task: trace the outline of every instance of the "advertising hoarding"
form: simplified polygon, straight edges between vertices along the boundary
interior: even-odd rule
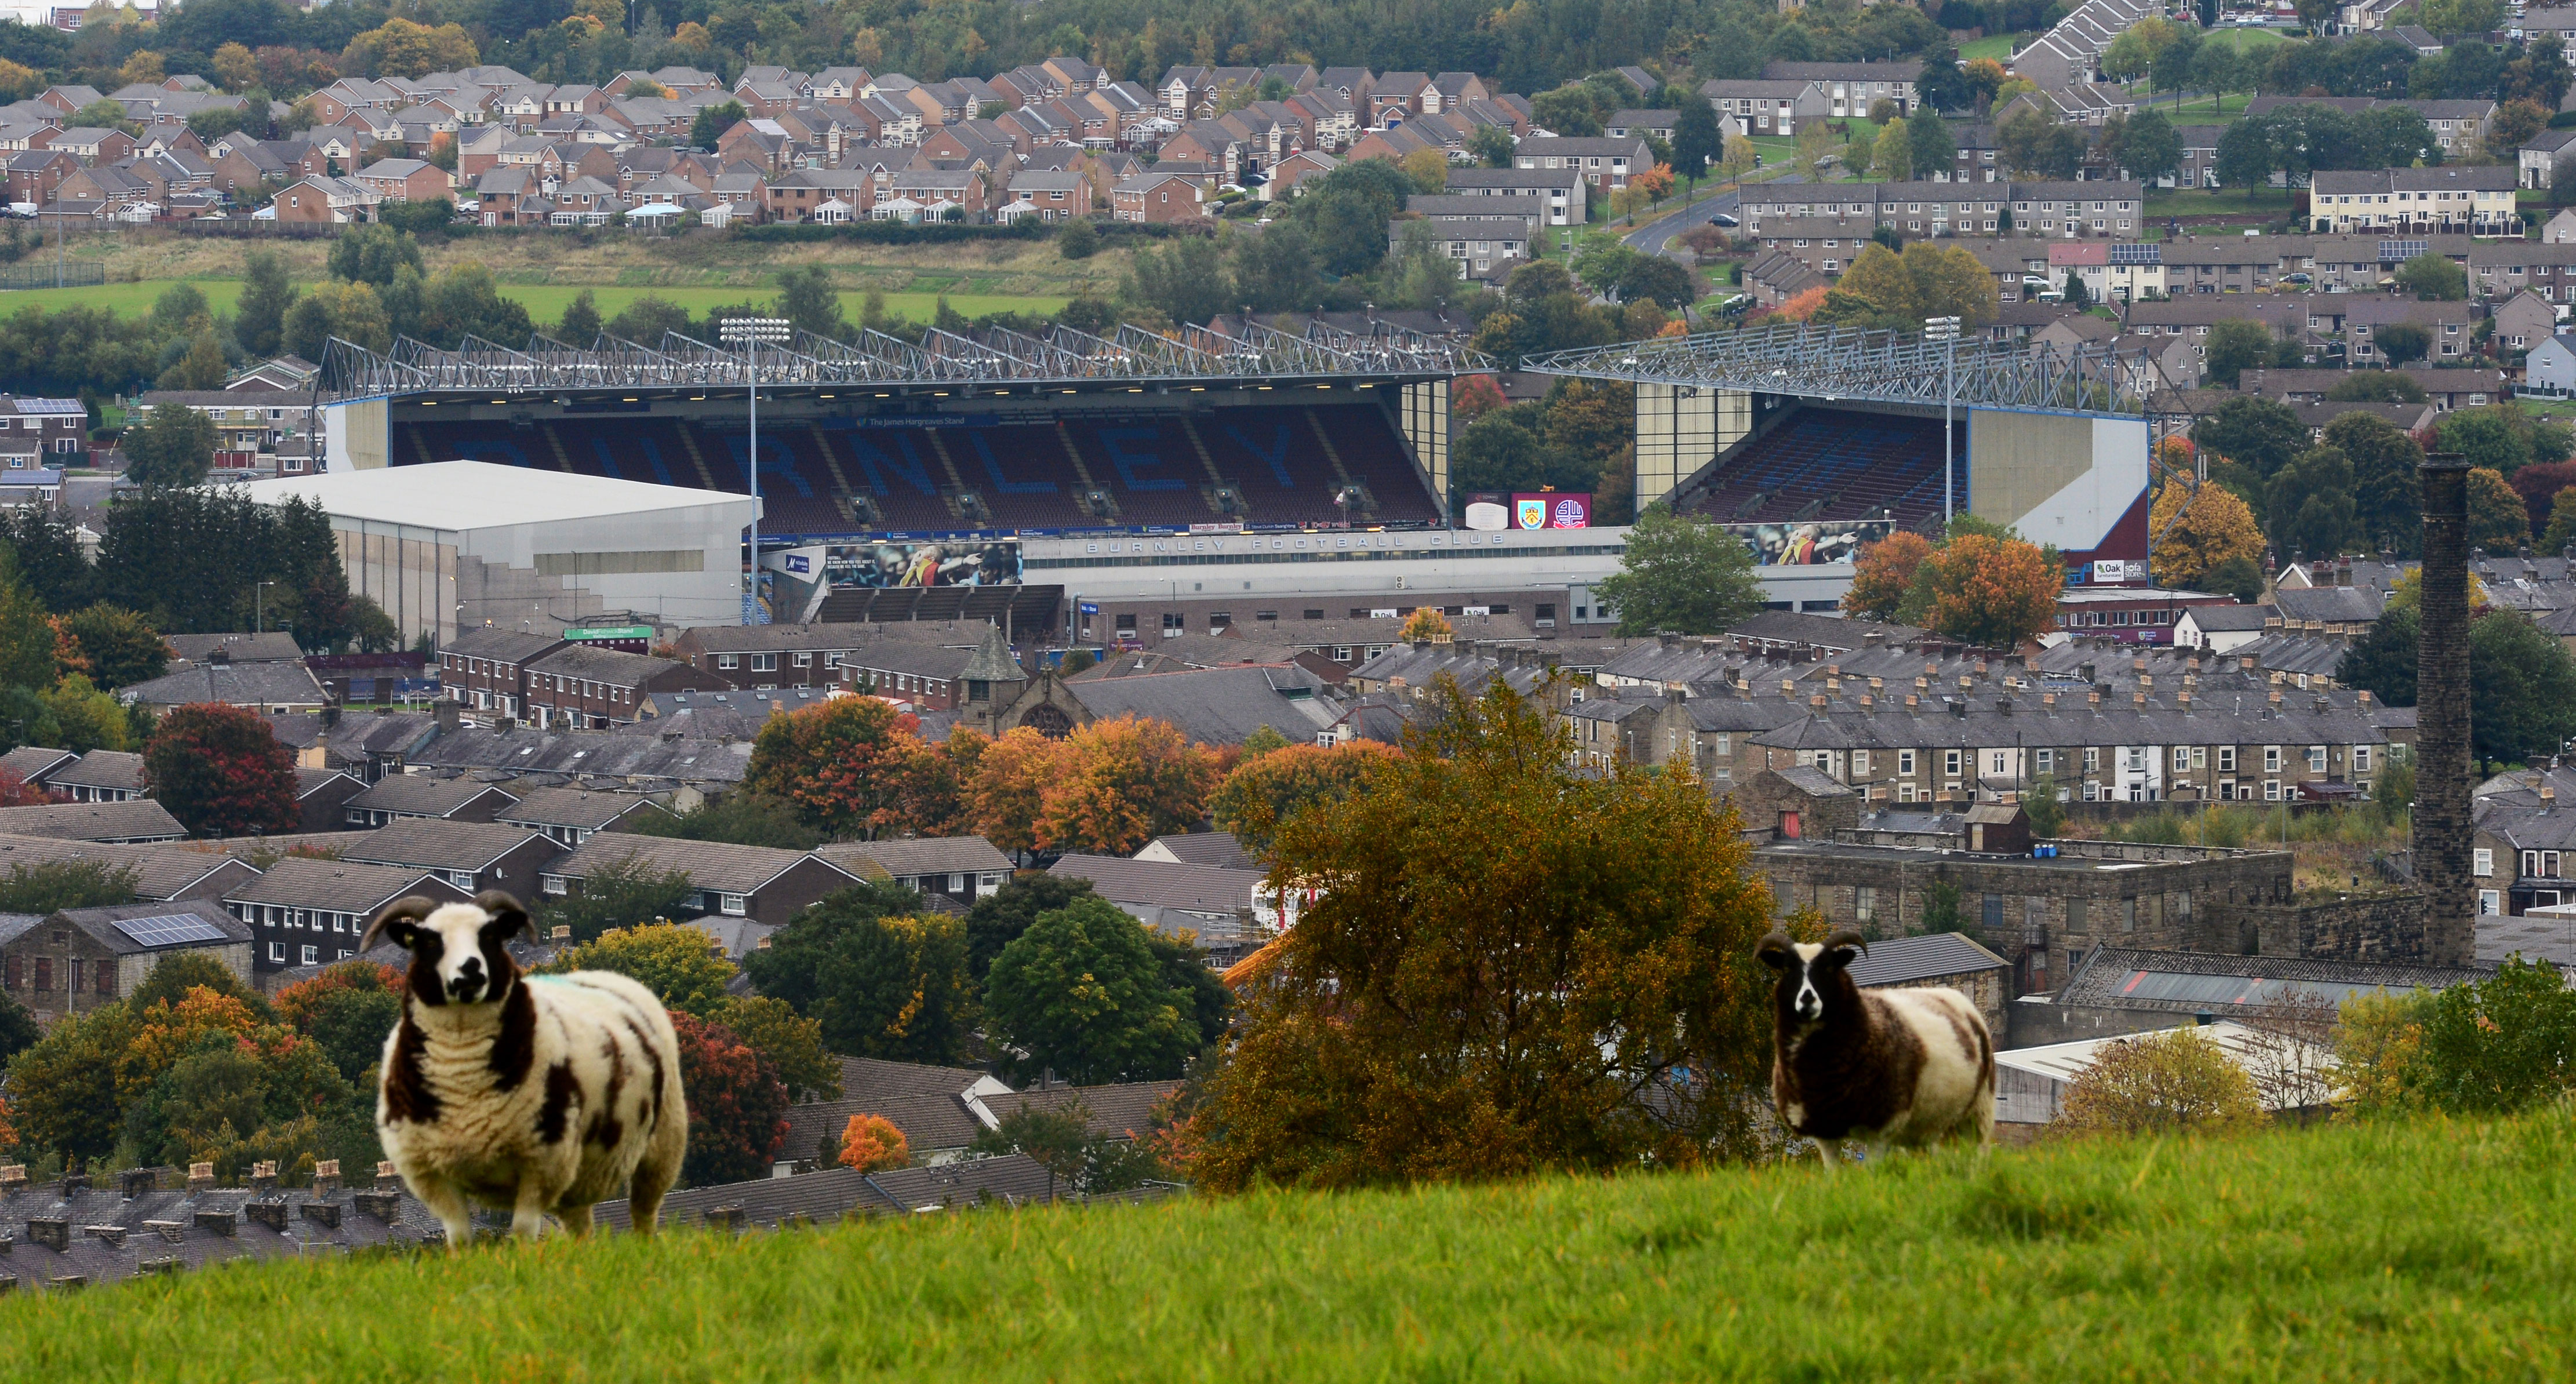
[[[907,587],[1018,585],[1021,580],[1021,553],[1017,539],[977,539],[936,542],[881,542],[823,547],[824,577],[836,589],[877,589]]]
[[[1728,530],[1743,539],[1752,550],[1758,566],[1794,566],[1817,565],[1852,561],[1860,547],[1888,536],[1896,526],[1889,520],[1855,520],[1851,521],[1804,521],[1724,525]]]
[[[1554,529],[1582,529],[1590,527],[1592,497],[1589,493],[1543,492],[1539,493],[1516,493],[1512,498],[1513,526],[1523,530]]]

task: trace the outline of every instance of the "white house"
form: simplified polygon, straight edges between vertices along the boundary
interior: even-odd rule
[[[2526,384],[2531,390],[2563,396],[2576,394],[2576,334],[2559,332],[2531,349],[2525,361]]]

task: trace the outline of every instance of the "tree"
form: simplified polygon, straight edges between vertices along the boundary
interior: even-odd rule
[[[995,893],[977,900],[966,916],[969,975],[978,987],[987,979],[992,962],[1042,914],[1059,910],[1094,893],[1091,881],[1047,873],[1016,876]]]
[[[1922,565],[1933,553],[1933,543],[1921,533],[1898,531],[1863,547],[1856,557],[1854,579],[1845,603],[1855,614],[1882,621],[1897,619],[1915,585]]]
[[[2183,152],[2182,141],[2172,122],[2163,113],[2149,108],[2131,114],[2124,125],[2119,160],[2131,177],[2148,182],[2178,174]]]
[[[2536,763],[2555,753],[2576,730],[2576,661],[2560,640],[2541,629],[2519,610],[2496,608],[2476,618],[2470,631],[2472,686],[2471,718],[2473,747],[2478,755],[2498,761]]]
[[[789,805],[757,792],[743,791],[706,801],[684,814],[644,812],[620,829],[639,835],[805,851],[824,843],[824,836],[806,825]]]
[[[62,629],[77,651],[93,682],[102,687],[119,688],[158,678],[165,673],[171,654],[169,645],[140,614],[100,602],[63,619]]]
[[[1057,911],[1042,914],[994,960],[985,995],[985,1015],[998,1040],[1017,1050],[1001,1064],[1010,1071],[1032,1078],[1047,1072],[1079,1086],[1179,1076],[1184,1062],[1203,1045],[1193,996],[1171,985],[1139,922],[1110,903],[1096,899],[1078,899]]]
[[[2157,491],[2150,515],[2150,531],[2155,537],[2150,567],[2157,584],[2171,588],[2203,589],[2212,571],[2232,560],[2258,562],[2267,544],[2249,509],[2236,494],[2216,485],[2202,485],[2195,490],[2179,481],[2169,481]]]
[[[58,676],[61,635],[31,594],[0,571],[0,686],[31,691],[50,687]]]
[[[1753,972],[1752,941],[1770,926],[1770,896],[1748,879],[1748,850],[1687,769],[1619,765],[1604,776],[1576,773],[1570,736],[1537,704],[1496,683],[1476,700],[1443,683],[1434,714],[1370,788],[1334,813],[1303,813],[1281,827],[1277,853],[1284,874],[1336,881],[1262,957],[1262,983],[1245,989],[1246,1020],[1202,1107],[1216,1130],[1195,1168],[1204,1185],[1230,1191],[1256,1182],[1334,1188],[1426,1178],[1504,1179],[1546,1168],[1680,1167],[1749,1149],[1754,1138],[1744,1093],[1758,1088],[1769,1059],[1769,985]]]
[[[904,1168],[910,1165],[911,1157],[907,1138],[901,1130],[882,1116],[862,1113],[853,1115],[845,1125],[837,1150],[839,1166],[867,1172]]]
[[[779,293],[774,310],[777,316],[787,319],[793,326],[814,335],[836,340],[849,337],[850,329],[844,317],[838,293],[833,286],[828,269],[816,265],[783,271],[778,277]]]
[[[2420,299],[2460,301],[2468,298],[2468,284],[2465,269],[2440,253],[2429,251],[2404,261],[2392,275],[2400,286]],[[2386,328],[2382,328],[2381,347],[2386,350],[2385,334]]]
[[[1416,191],[1426,195],[1436,194],[1445,189],[1449,162],[1444,151],[1437,148],[1421,148],[1406,154],[1397,165],[1411,181]]]
[[[161,389],[179,391],[209,391],[221,389],[229,373],[227,359],[212,327],[209,323],[196,332],[185,355],[161,374],[157,382]]]
[[[603,322],[597,310],[595,298],[590,288],[583,288],[568,305],[554,332],[555,339],[568,345],[586,347],[594,343],[603,329]]]
[[[2361,370],[2351,372],[2327,391],[2325,396],[2329,401],[2370,402],[2425,402],[2425,390],[2404,372],[2389,370]],[[2348,414],[2344,417],[2366,418],[2370,415]]]
[[[637,927],[666,920],[685,911],[696,890],[687,872],[654,870],[639,853],[603,864],[582,879],[572,893],[541,895],[534,908],[534,923],[541,933],[550,934],[555,927],[568,927],[575,943],[588,943],[613,930]]]
[[[2417,680],[2420,645],[2420,616],[2413,607],[2391,607],[2358,639],[2349,647],[2338,664],[2335,677],[2343,685],[2368,691],[2387,706],[2408,708],[2417,704]]]
[[[2474,35],[2483,36],[2499,27],[2504,15],[2504,0],[2424,0],[2419,9],[2422,24],[2437,37],[2448,40]]]
[[[235,307],[234,334],[243,350],[256,357],[272,356],[280,352],[285,316],[294,304],[300,291],[289,273],[283,257],[273,250],[257,249],[246,256],[243,291]]]
[[[141,427],[130,429],[124,447],[129,463],[129,476],[142,485],[161,487],[191,487],[204,483],[210,469],[218,433],[210,416],[182,404],[164,403],[153,406]]]
[[[2381,326],[2376,330],[2373,340],[2378,351],[2392,367],[2425,358],[2430,348],[2431,336],[2425,327],[2409,322],[2401,322]]]
[[[2274,338],[2269,328],[2259,321],[2243,318],[2231,318],[2213,324],[2206,338],[2206,371],[2211,380],[2228,388],[2236,388],[2243,369],[2268,365],[2274,354]]]
[[[478,64],[476,45],[459,24],[450,23],[432,27],[395,16],[377,28],[354,36],[342,58],[342,70],[373,76],[415,78],[437,71],[452,71]]]
[[[711,1017],[734,1031],[769,1063],[793,1101],[840,1098],[840,1063],[824,1048],[819,1021],[803,1018],[788,1004],[777,998],[733,996],[714,1006]]]
[[[866,837],[901,823],[900,794],[907,763],[917,749],[917,718],[873,697],[845,697],[767,719],[756,738],[743,787],[789,804],[815,829],[840,837]]]
[[[1229,774],[1211,801],[1210,815],[1217,828],[1232,833],[1243,850],[1256,854],[1265,852],[1275,838],[1279,824],[1311,807],[1338,805],[1366,787],[1373,775],[1395,757],[1392,748],[1374,742],[1356,741],[1329,748],[1312,744],[1289,746],[1246,762]]]
[[[2474,467],[2467,478],[2468,517],[2467,542],[2469,547],[2491,553],[2511,553],[2529,544],[2531,533],[2528,510],[2501,474],[2490,468]]]
[[[327,259],[327,269],[333,277],[353,283],[364,283],[381,293],[394,285],[405,268],[417,275],[425,273],[424,260],[415,236],[411,232],[381,224],[357,226],[334,238]]]
[[[2188,1027],[2111,1042],[2069,1086],[2060,1124],[2071,1133],[2124,1134],[2175,1132],[2228,1133],[2252,1128],[2263,1122],[2264,1112],[2251,1077],[2220,1047]]]
[[[829,1051],[902,1061],[950,1064],[961,1058],[974,1017],[974,993],[968,977],[966,925],[954,916],[924,913],[917,893],[879,882],[837,892],[805,911],[795,926],[776,935],[770,947],[746,956],[745,967],[757,989],[817,1024],[821,1041]]]
[[[1170,723],[1127,715],[1078,727],[1066,737],[1040,800],[1035,832],[1040,845],[1051,851],[1127,856],[1161,835],[1188,831],[1205,818],[1207,802],[1220,774],[1215,752],[1191,743]]]
[[[81,755],[100,749],[122,751],[128,748],[128,711],[112,696],[98,689],[85,674],[71,673],[43,696],[57,728],[59,747]]]
[[[2576,546],[2576,485],[2560,489],[2553,498],[2547,524],[2538,546],[2542,552],[2559,552],[2570,546]]]
[[[2273,543],[2320,558],[2350,551],[2360,537],[2353,493],[2353,471],[2348,459],[2332,446],[2318,446],[2303,453],[2275,475],[2267,487],[2269,528]],[[2512,506],[2517,524],[2523,517],[2518,498]]]
[[[1444,643],[1449,642],[1455,631],[1437,606],[1418,607],[1399,630],[1398,637],[1402,642],[1425,642]]]
[[[401,1018],[403,973],[392,967],[356,958],[326,968],[320,975],[281,990],[274,1003],[280,1019],[314,1042],[344,1079],[356,1084],[380,1061],[385,1039]]]
[[[736,967],[711,951],[708,933],[692,926],[667,924],[641,924],[608,930],[587,943],[567,948],[540,970],[551,975],[583,970],[610,971],[630,977],[651,990],[666,1008],[710,1019],[727,1001],[726,987]]]
[[[1750,549],[1737,535],[1696,517],[1679,515],[1660,503],[1640,515],[1628,538],[1619,572],[1601,582],[1596,594],[1620,613],[1619,633],[1629,637],[1670,630],[1686,634],[1713,634],[1763,607],[1765,599]]]
[[[1912,178],[1912,150],[1903,119],[1892,119],[1883,126],[1872,145],[1869,172],[1871,178],[1882,181],[1906,181]]]
[[[2576,1060],[2576,997],[2555,964],[2510,957],[2492,976],[2432,992],[2419,990],[2407,995],[2357,996],[2345,1005],[2334,1038],[2336,1083],[2352,1094],[2354,1106],[2364,1114],[2405,1113],[2428,1108],[2461,1113],[2507,1112],[2564,1099],[2570,1062]]]
[[[1928,623],[1934,631],[1977,647],[2014,649],[2054,624],[2057,599],[2064,585],[2065,569],[2052,555],[2015,538],[1967,532],[1947,540],[1922,565],[1930,593]]]
[[[139,880],[134,870],[97,861],[63,860],[32,864],[16,863],[0,881],[0,913],[46,915],[63,909],[114,906],[135,902]]]
[[[1203,324],[1218,314],[1241,308],[1240,302],[1230,302],[1229,279],[1221,272],[1221,251],[1215,240],[1187,236],[1167,243],[1160,249],[1139,249],[1132,259],[1123,292],[1130,301],[1155,309],[1176,324]],[[1357,273],[1372,270],[1385,254],[1385,222],[1373,226],[1347,225],[1333,227],[1319,242],[1327,246],[1326,266],[1329,271]],[[1344,237],[1365,234],[1375,236],[1368,256],[1348,249]],[[1330,204],[1338,208],[1352,205],[1351,199],[1342,198]],[[1317,212],[1319,221],[1329,219],[1326,212]]]
[[[2253,396],[2230,398],[2195,425],[2191,439],[2211,457],[2211,477],[2224,480],[2222,462],[2240,469],[2253,481],[2265,480],[2310,443],[2310,433],[2298,414],[2286,405]]]
[[[57,1151],[70,1161],[104,1158],[114,1149],[123,1111],[117,1093],[117,1068],[139,1028],[126,1002],[111,1002],[84,1013],[74,1012],[57,1021],[38,1042],[16,1053],[8,1067],[13,1119],[23,1146]]]
[[[1074,261],[1087,260],[1097,253],[1101,246],[1101,236],[1090,219],[1075,219],[1067,222],[1057,234],[1058,253],[1065,259]]]
[[[292,831],[301,820],[293,753],[273,736],[264,717],[248,709],[216,702],[175,707],[163,718],[144,750],[144,775],[151,794],[195,836],[234,836]]]
[[[702,1186],[767,1178],[789,1125],[783,1115],[788,1103],[784,1087],[759,1053],[724,1025],[679,1012],[670,1015],[678,1035],[682,1079],[688,1105],[689,1143],[681,1174],[689,1185]]]
[[[1025,725],[1005,733],[984,750],[962,792],[967,815],[975,830],[1005,852],[1024,853],[1038,848],[1037,823],[1045,785],[1062,746]]]
[[[66,128],[98,128],[119,130],[131,135],[140,134],[140,126],[131,119],[127,108],[120,102],[103,98],[83,105],[66,122]]]
[[[2473,469],[2490,470],[2509,477],[2530,461],[2527,420],[2511,404],[2476,408],[2455,410],[2443,415],[2437,427],[2440,449],[2461,454]]]
[[[1695,188],[1696,181],[1725,159],[1724,134],[1711,103],[1703,99],[1695,99],[1685,103],[1678,113],[1674,128],[1672,162],[1673,171]]]
[[[1955,168],[1957,151],[1955,139],[1947,125],[1935,111],[1927,107],[1919,110],[1904,121],[1909,145],[1909,166],[1916,175],[1927,178],[1937,173],[1949,173]]]

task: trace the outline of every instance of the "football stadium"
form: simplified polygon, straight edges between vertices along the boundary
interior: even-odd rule
[[[1236,597],[1348,594],[1353,612],[1436,598],[1565,597],[1575,625],[1616,619],[1583,593],[1618,567],[1625,528],[1592,524],[1587,497],[1451,495],[1449,386],[1491,366],[1469,349],[1372,318],[1364,330],[1190,329],[1180,334],[925,330],[917,341],[870,331],[855,345],[802,334],[757,354],[758,468],[755,479],[745,355],[676,335],[650,346],[605,337],[583,348],[536,338],[523,350],[472,340],[452,352],[405,339],[380,353],[333,341],[320,376],[335,473],[468,461],[604,482],[760,497],[757,620],[992,620],[1032,634],[1110,640],[1086,627],[1101,604],[1193,606]],[[2145,557],[2149,429],[2134,368],[2105,347],[2038,355],[2012,345],[1792,326],[1725,336],[1678,337],[1556,354],[1524,365],[1537,374],[1628,383],[1636,393],[1636,494],[1731,527],[1754,549],[1775,602],[1789,609],[1832,609],[1859,544],[1896,528],[1932,529],[1952,510],[1988,517],[2062,549],[2078,579]],[[616,574],[664,558],[587,531],[564,553],[537,542],[539,573]],[[1196,623],[1166,612],[1163,629]]]

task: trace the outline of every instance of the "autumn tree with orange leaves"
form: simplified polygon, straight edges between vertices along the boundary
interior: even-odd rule
[[[917,718],[876,697],[850,695],[768,719],[754,743],[743,787],[790,804],[811,827],[837,837],[867,839],[902,822],[905,791],[912,758],[920,747]]]
[[[1050,778],[1059,743],[1026,726],[1010,730],[982,751],[974,777],[964,787],[966,815],[977,831],[1002,851],[1018,853],[1039,849],[1036,830],[1045,784]]]
[[[1191,744],[1178,728],[1166,722],[1124,716],[1076,728],[1063,742],[1041,797],[1035,835],[1043,847],[1053,851],[1126,856],[1162,835],[1191,830],[1206,818],[1207,802],[1222,775],[1219,755],[1207,747]]]
[[[1338,746],[1291,745],[1245,763],[1228,775],[1211,800],[1210,815],[1217,828],[1233,833],[1244,850],[1257,853],[1268,848],[1280,824],[1308,808],[1345,802],[1397,756],[1393,747],[1366,740]]]
[[[1390,764],[1336,811],[1299,813],[1279,828],[1278,869],[1333,883],[1278,942],[1264,983],[1240,997],[1248,1018],[1206,1090],[1206,1139],[1191,1162],[1200,1185],[1229,1192],[1257,1184],[1334,1188],[1424,1180],[1490,1180],[1550,1170],[1682,1167],[1751,1153],[1770,1049],[1770,978],[1751,958],[1756,939],[1771,926],[1772,898],[1750,875],[1749,849],[1685,764],[1575,774],[1569,733],[1543,707],[1495,681],[1480,699],[1442,682],[1434,714]]]
[[[1853,581],[1845,599],[1845,606],[1854,613],[1882,621],[1897,619],[1922,565],[1935,549],[1929,539],[1917,532],[1900,530],[1862,548],[1856,558]]]
[[[2016,538],[1969,532],[1952,538],[1927,558],[1918,577],[1929,585],[1928,625],[1941,635],[1984,648],[2013,649],[2054,625],[2057,602],[2065,584],[2064,566],[2040,548]]]
[[[840,1166],[866,1172],[903,1168],[910,1165],[908,1139],[901,1129],[883,1116],[863,1113],[853,1115],[844,1127],[839,1147]]]

